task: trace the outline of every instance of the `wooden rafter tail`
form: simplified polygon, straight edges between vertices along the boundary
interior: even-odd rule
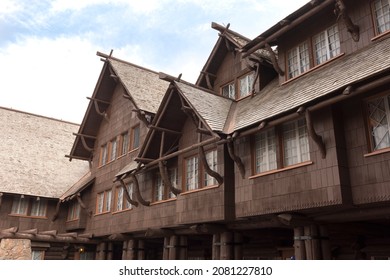
[[[104,117],[106,121],[107,120],[108,121],[109,120],[108,117],[107,113],[105,111],[103,112],[100,111],[99,105],[97,100],[95,100],[97,99],[93,100],[95,111],[96,109],[97,114],[98,114]]]
[[[35,229],[23,230],[24,231],[20,231],[18,232],[22,234],[26,234],[37,235],[38,233],[38,229],[34,228]]]
[[[60,198],[57,203],[55,212],[51,220],[53,222],[58,218],[60,207],[61,202],[62,202]]]
[[[82,233],[84,234],[79,234],[78,237],[91,239],[92,237],[93,239],[94,235],[93,233]]]
[[[227,146],[229,155],[233,161],[234,161],[238,168],[240,172],[242,179],[246,178],[245,177],[245,167],[243,163],[242,162],[241,158],[239,157],[235,154],[233,138],[232,140],[227,142]]]
[[[164,132],[171,133],[169,134],[181,135],[182,133],[182,132],[169,129],[161,127],[150,125],[149,124],[148,128],[159,131]]]
[[[84,148],[89,152],[93,152],[94,150],[94,149],[89,147],[87,144],[84,136],[80,136],[81,141]]]
[[[135,111],[137,116],[139,120],[145,124],[147,126],[151,125],[149,124],[151,123],[147,120],[146,115],[147,114],[143,111],[139,109],[135,110],[132,111]]]
[[[56,235],[59,237],[70,237],[76,239],[78,237],[78,233],[76,232],[69,232],[67,233],[60,233]]]
[[[310,136],[317,145],[319,148],[323,159],[326,158],[326,147],[324,142],[321,136],[316,133],[312,120],[311,114],[310,110],[306,110],[305,113],[306,124],[307,126],[309,136]]]
[[[266,44],[264,45],[267,51],[269,52],[271,61],[274,69],[280,76],[284,76],[284,71],[279,67],[278,60],[275,53],[272,49],[270,45],[268,43],[264,43]]]
[[[130,194],[129,193],[126,185],[122,179],[121,178],[120,182],[124,190],[125,197],[128,202],[132,205],[136,207],[138,207],[138,202],[132,199],[131,198]]]
[[[360,30],[359,26],[353,23],[347,12],[346,7],[343,1],[341,0],[336,0],[335,3],[335,7],[334,12],[339,20],[341,18],[347,28],[348,32],[351,33],[352,39],[356,42],[358,42],[360,38]]]
[[[40,232],[40,235],[46,235],[54,237],[57,235],[57,230],[49,230],[51,231],[46,231]]]
[[[134,183],[135,191],[136,196],[138,201],[143,205],[146,206],[150,206],[150,201],[148,201],[144,200],[141,194],[139,184],[137,179],[135,175],[134,174],[130,174],[129,176],[130,180]]]
[[[199,156],[203,165],[204,168],[207,174],[216,179],[218,183],[218,186],[222,185],[224,180],[222,176],[217,172],[211,169],[208,164],[206,158],[205,152],[203,146],[199,146],[198,150],[199,152]]]
[[[1,230],[1,233],[7,234],[6,233],[14,234],[18,232],[18,227],[12,227],[7,229]]]

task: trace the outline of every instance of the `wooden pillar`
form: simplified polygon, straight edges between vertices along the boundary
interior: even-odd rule
[[[163,260],[168,260],[169,258],[169,251],[170,241],[170,237],[164,237],[163,254]]]
[[[215,260],[220,260],[220,250],[221,246],[220,235],[221,234],[217,233],[213,235],[212,246],[212,259]]]
[[[305,239],[304,241],[306,253],[306,259],[309,260],[313,260],[313,251],[312,246],[311,231],[311,227],[309,226],[305,226],[304,229],[304,235]]]
[[[327,227],[326,227],[322,225],[320,227],[319,225],[319,230],[321,238],[322,259],[325,260],[330,260],[331,258],[331,252],[329,238]]]
[[[128,248],[128,242],[126,239],[124,242],[123,240],[122,251],[122,260],[128,260],[127,252]]]
[[[294,243],[295,259],[298,260],[305,260],[306,258],[306,253],[305,244],[303,240],[302,239],[303,234],[304,236],[304,231],[303,227],[297,227],[295,228],[294,229]]]
[[[243,258],[243,237],[241,233],[234,233],[234,259],[237,260],[242,260]]]
[[[127,245],[127,259],[132,260],[137,260],[138,256],[138,241],[134,239],[129,239]]]
[[[98,244],[97,248],[96,259],[99,260],[104,260],[106,259],[106,255],[107,243],[103,242],[99,243],[101,244]]]
[[[233,234],[232,232],[222,232],[221,235],[220,240],[221,238],[221,249],[220,256],[221,260],[229,260],[233,259],[234,255],[233,254],[233,243],[234,239]]]
[[[107,260],[112,260],[113,258],[113,244],[112,242],[108,242],[107,245],[107,252],[106,256]]]
[[[179,260],[187,260],[188,258],[188,237],[186,236],[180,236],[179,246]]]
[[[172,235],[171,237],[170,235],[169,256],[169,260],[176,260],[178,255],[178,253],[179,237],[176,235]]]
[[[139,240],[138,243],[138,258],[136,259],[140,260],[144,260],[145,258],[145,241],[143,240]]]
[[[311,225],[311,233],[313,252],[313,259],[316,260],[321,260],[322,258],[321,248],[321,244],[319,235],[319,231],[317,225]]]

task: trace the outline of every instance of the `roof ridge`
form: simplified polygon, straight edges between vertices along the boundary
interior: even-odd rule
[[[42,118],[54,121],[58,121],[58,122],[70,124],[78,126],[80,126],[81,125],[70,121],[68,121],[51,117],[46,116],[33,113],[24,111],[6,107],[0,106],[0,110],[5,110],[14,112],[22,114],[29,115],[36,117]]]
[[[143,66],[138,65],[122,59],[120,59],[116,57],[109,55],[103,53],[98,51],[96,54],[96,55],[100,56],[109,60],[114,60],[131,66],[147,71],[158,75],[160,73],[156,71],[145,67]]]

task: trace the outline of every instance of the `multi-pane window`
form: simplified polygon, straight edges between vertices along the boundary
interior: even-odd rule
[[[186,159],[185,164],[186,167],[185,172],[186,176],[185,177],[185,186],[187,191],[198,189],[198,185],[199,177],[198,179],[199,174],[198,165],[198,158],[199,157],[195,156]]]
[[[107,144],[106,144],[102,146],[101,145],[100,161],[100,166],[102,166],[106,164],[107,162],[108,151],[107,148]]]
[[[133,126],[131,133],[131,149],[133,150],[138,148],[140,144],[140,126],[138,125],[134,127]]]
[[[206,160],[211,170],[216,171],[217,171],[217,150],[213,150],[206,153]],[[207,186],[216,185],[217,183],[216,179],[205,172],[204,173],[204,186]]]
[[[372,146],[372,150],[376,151],[381,149],[390,147],[390,95],[386,95],[378,98],[372,99],[367,102],[368,108],[368,123],[370,135]]]
[[[112,161],[116,159],[117,155],[117,138],[115,138],[110,141],[110,151],[109,155],[110,157],[110,161]]]
[[[229,83],[231,84],[228,84],[222,87],[222,95],[231,99],[235,99],[235,84],[233,83]]]
[[[115,211],[120,211],[133,208],[132,207],[132,206],[128,200],[127,200],[124,187],[122,186],[121,186],[117,188],[116,193],[116,197],[115,202],[116,200],[115,207]],[[126,185],[127,191],[130,197],[131,198],[132,198],[133,190],[133,184],[131,181],[130,183]]]
[[[376,31],[379,34],[383,33],[389,30],[390,30],[390,1],[388,0],[375,0],[373,4],[374,13],[375,17]]]
[[[122,133],[120,137],[120,150],[119,148],[120,156],[123,155],[124,155],[128,152],[129,146],[129,136],[128,132],[124,132],[126,133]]]
[[[305,119],[301,119],[289,122],[282,125],[278,128],[271,128],[256,134],[254,137],[254,148],[253,152],[254,172],[258,174],[286,167],[300,163],[306,162],[310,160],[310,156],[308,136]]]
[[[249,95],[250,94],[251,94],[253,87],[254,74],[252,73],[249,74],[239,79],[239,98],[241,98]]]
[[[107,191],[102,192],[97,195],[97,200],[96,213],[98,214],[107,212],[111,211],[111,200],[112,192],[111,190],[107,190]]]
[[[317,65],[323,63],[332,58],[340,54],[340,42],[338,29],[337,25],[335,25],[318,34],[313,38],[314,50],[316,62]]]
[[[13,200],[12,211],[11,209],[11,214],[23,215],[27,215],[28,205],[29,207],[29,198],[27,198],[22,195],[20,196],[15,196]]]
[[[283,133],[284,161],[284,165],[287,166],[310,160],[309,159],[309,150],[308,137],[306,125],[304,118],[296,121],[290,122],[283,125]]]
[[[277,168],[276,140],[275,129],[273,128],[266,131],[258,133],[255,137],[255,167],[256,173],[260,173],[275,169]]]
[[[169,199],[175,197],[175,195],[171,192],[167,186],[165,186],[161,176],[159,172],[158,174],[157,172],[156,177],[154,192],[154,201],[160,201]],[[177,172],[177,168],[171,168],[173,169],[169,169],[169,175],[170,181],[173,187],[177,189],[178,181]]]
[[[78,220],[80,216],[80,205],[77,200],[72,200],[70,204],[69,205],[68,215],[67,220],[70,221],[74,220]]]
[[[13,206],[12,204],[11,214],[18,215],[22,215],[36,217],[46,217],[47,201],[48,200],[44,198],[34,197],[26,197],[23,195],[19,196],[15,196],[13,200]]]
[[[31,199],[31,210],[30,214],[31,216],[40,217],[45,217],[46,215],[47,204],[47,200],[41,198]]]
[[[309,70],[310,66],[310,61],[308,44],[309,43],[305,42],[290,50],[287,54],[288,72],[288,76],[289,78],[293,78]]]

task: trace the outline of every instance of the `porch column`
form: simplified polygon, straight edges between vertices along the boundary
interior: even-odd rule
[[[112,260],[113,258],[113,244],[112,242],[108,242],[107,245],[107,260]]]
[[[163,252],[163,260],[168,260],[169,258],[169,250],[170,242],[170,238],[171,237],[168,236],[164,237]]]
[[[138,260],[144,260],[145,258],[145,241],[143,240],[138,240]]]
[[[243,258],[243,237],[241,233],[234,233],[234,259],[237,260],[242,260]]]
[[[294,253],[296,261],[297,260],[305,260],[306,258],[306,253],[305,244],[302,238],[303,234],[304,236],[304,231],[303,227],[298,227],[294,228],[294,249],[295,253]]]
[[[186,236],[180,236],[179,245],[179,260],[187,260],[188,258],[188,237]]]
[[[138,254],[138,241],[134,239],[131,239],[127,241],[127,259],[132,260],[137,260]]]
[[[178,256],[178,252],[179,238],[177,235],[172,235],[171,237],[170,235],[169,250],[169,260],[176,260]]]
[[[212,259],[215,260],[220,260],[220,249],[221,247],[220,234],[218,233],[214,234],[213,233],[212,248]]]
[[[220,259],[223,260],[230,260],[234,258],[234,256],[233,251],[234,253],[233,246],[234,236],[232,232],[222,232],[220,237],[221,241],[220,254]]]

